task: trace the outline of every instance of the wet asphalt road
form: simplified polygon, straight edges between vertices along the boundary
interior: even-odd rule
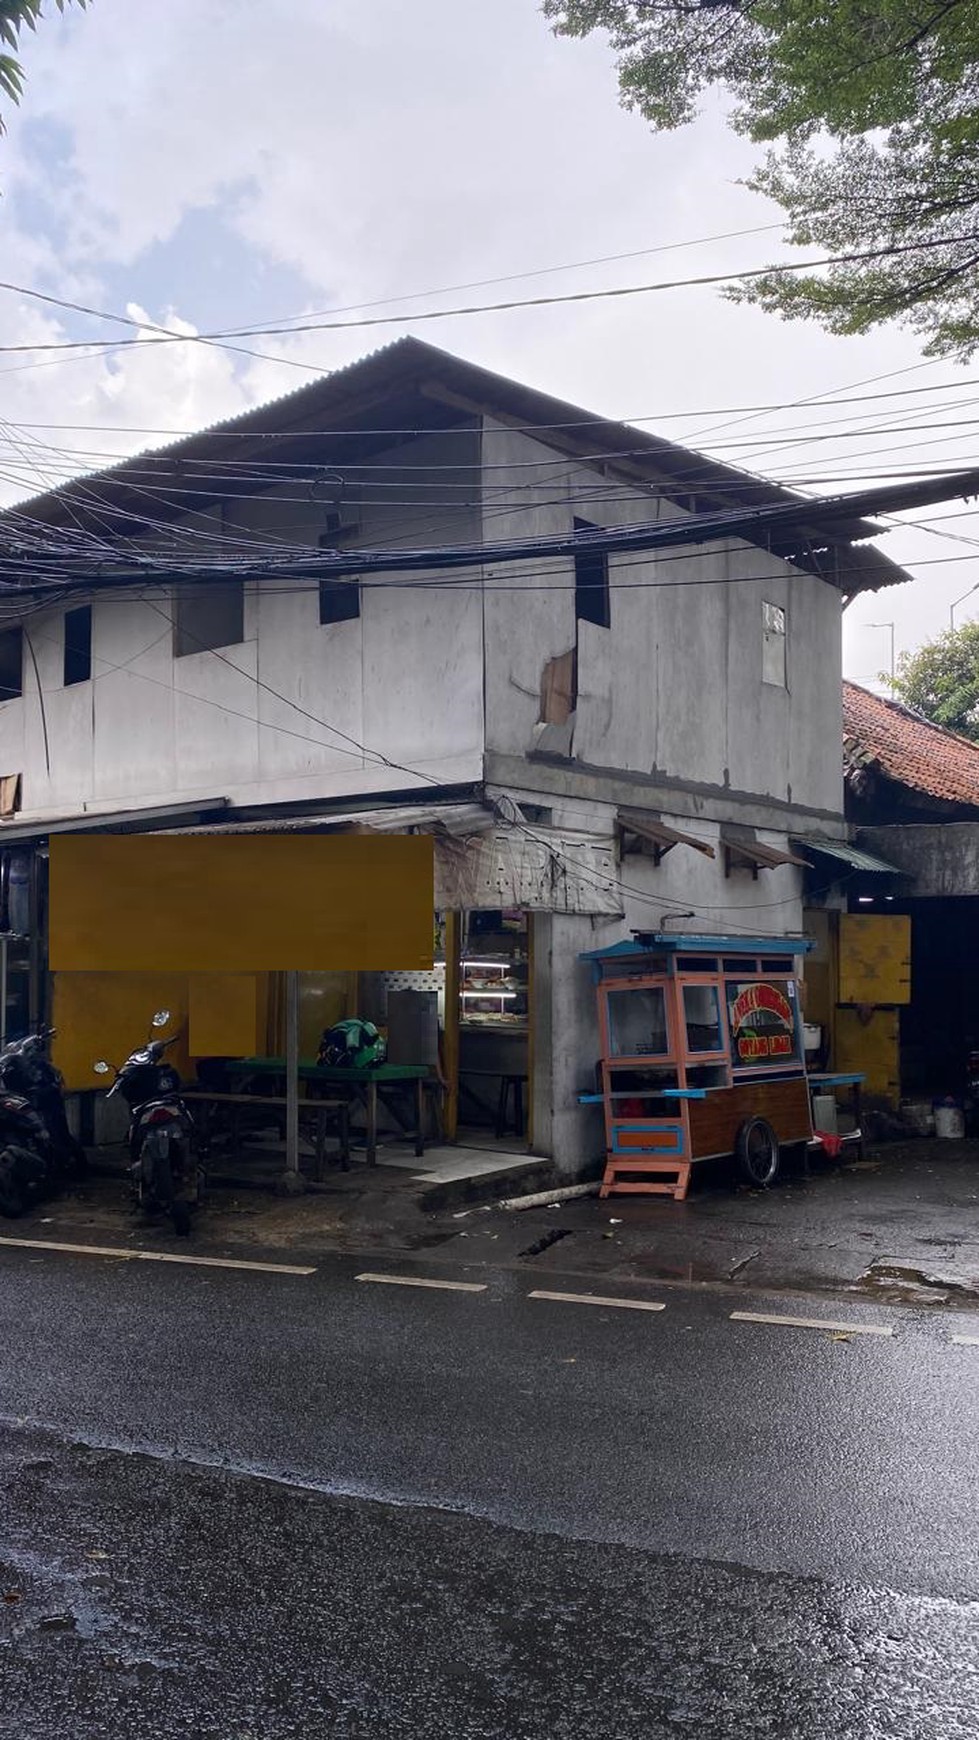
[[[696,1736],[818,1736],[944,1740],[979,1735],[979,1348],[952,1346],[951,1333],[979,1333],[968,1317],[674,1288],[615,1288],[668,1306],[656,1314],[529,1300],[533,1271],[469,1272],[489,1288],[474,1294],[357,1284],[360,1267],[426,1274],[425,1266],[331,1260],[309,1278],[139,1264],[0,1250],[0,1596],[0,1735],[98,1740],[188,1733],[223,1740],[304,1736]],[[733,1307],[893,1326],[889,1339],[728,1321]],[[545,1286],[585,1290],[549,1267]]]

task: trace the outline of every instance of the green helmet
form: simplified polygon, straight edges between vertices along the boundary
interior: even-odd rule
[[[336,1068],[369,1068],[383,1061],[385,1050],[384,1042],[376,1026],[371,1022],[354,1017],[340,1022],[324,1032],[320,1042],[318,1061],[320,1065]]]

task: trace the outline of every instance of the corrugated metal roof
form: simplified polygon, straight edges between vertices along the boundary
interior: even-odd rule
[[[904,873],[896,867],[848,842],[808,836],[792,836],[792,843],[807,851],[822,855],[838,861],[850,870],[878,874],[900,875]]]
[[[734,825],[721,828],[720,839],[726,852],[743,863],[760,868],[776,868],[788,865],[809,868],[808,861],[789,851],[769,845],[758,840],[747,832],[743,832]]]
[[[617,813],[618,826],[626,833],[633,833],[645,839],[664,852],[678,844],[683,844],[713,859],[716,855],[714,847],[707,842],[663,822],[660,817],[621,807]]]
[[[194,824],[155,831],[160,833],[185,835],[212,834],[234,835],[249,834],[318,833],[362,828],[370,831],[399,833],[442,829],[460,839],[491,831],[495,824],[495,817],[491,810],[477,804],[433,804],[426,806],[392,806],[370,810],[357,810],[293,816],[273,816],[256,820]]]
[[[92,525],[104,536],[106,510],[160,523],[187,511],[182,495],[166,496],[167,479],[189,460],[218,463],[247,457],[253,448],[240,437],[253,435],[256,454],[262,450],[263,436],[295,434],[298,451],[330,464],[329,441],[353,421],[364,437],[385,437],[383,406],[414,402],[423,423],[429,428],[452,409],[457,421],[483,410],[541,434],[554,449],[573,455],[596,454],[617,473],[646,482],[693,513],[735,506],[798,506],[798,531],[805,533],[807,500],[795,492],[626,424],[615,422],[497,374],[412,337],[405,337],[298,390],[152,452],[161,469],[149,511],[145,478],[129,477],[130,468],[145,466],[148,455],[124,461],[8,510],[49,524]],[[907,581],[906,573],[875,548],[854,549],[851,543],[878,535],[880,527],[846,514],[845,508],[824,541],[846,548],[847,592]],[[210,480],[215,498],[233,493],[229,478]],[[808,559],[803,549],[791,559],[818,572],[818,559]],[[763,532],[758,542],[769,548]]]

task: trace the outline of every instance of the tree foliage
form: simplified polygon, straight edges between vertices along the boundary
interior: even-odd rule
[[[969,357],[979,346],[979,9],[974,0],[543,0],[544,11],[561,35],[583,36],[599,28],[608,32],[617,61],[622,99],[660,130],[674,129],[694,119],[702,93],[719,86],[733,98],[732,126],[768,148],[763,163],[747,184],[775,200],[787,214],[790,242],[828,255],[875,254],[806,273],[770,271],[731,293],[789,317],[812,317],[833,333],[858,333],[897,317],[926,336],[925,354]]]
[[[970,622],[955,630],[947,631],[912,654],[900,655],[898,674],[890,682],[899,699],[932,721],[979,741],[979,622]]]
[[[20,101],[23,89],[23,69],[17,56],[21,35],[25,28],[35,30],[43,12],[43,0],[0,0],[0,95],[16,104]],[[53,0],[59,12],[64,12],[70,3],[83,8],[88,4],[88,0]],[[3,121],[0,117],[0,132],[3,132]]]

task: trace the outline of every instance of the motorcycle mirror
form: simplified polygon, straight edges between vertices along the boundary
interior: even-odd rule
[[[110,1073],[110,1067],[107,1061],[103,1060],[99,1060],[93,1063],[93,1071],[100,1075],[104,1075]]]
[[[161,1028],[166,1026],[170,1019],[170,1011],[167,1009],[160,1009],[153,1015],[151,1024],[153,1028]]]

